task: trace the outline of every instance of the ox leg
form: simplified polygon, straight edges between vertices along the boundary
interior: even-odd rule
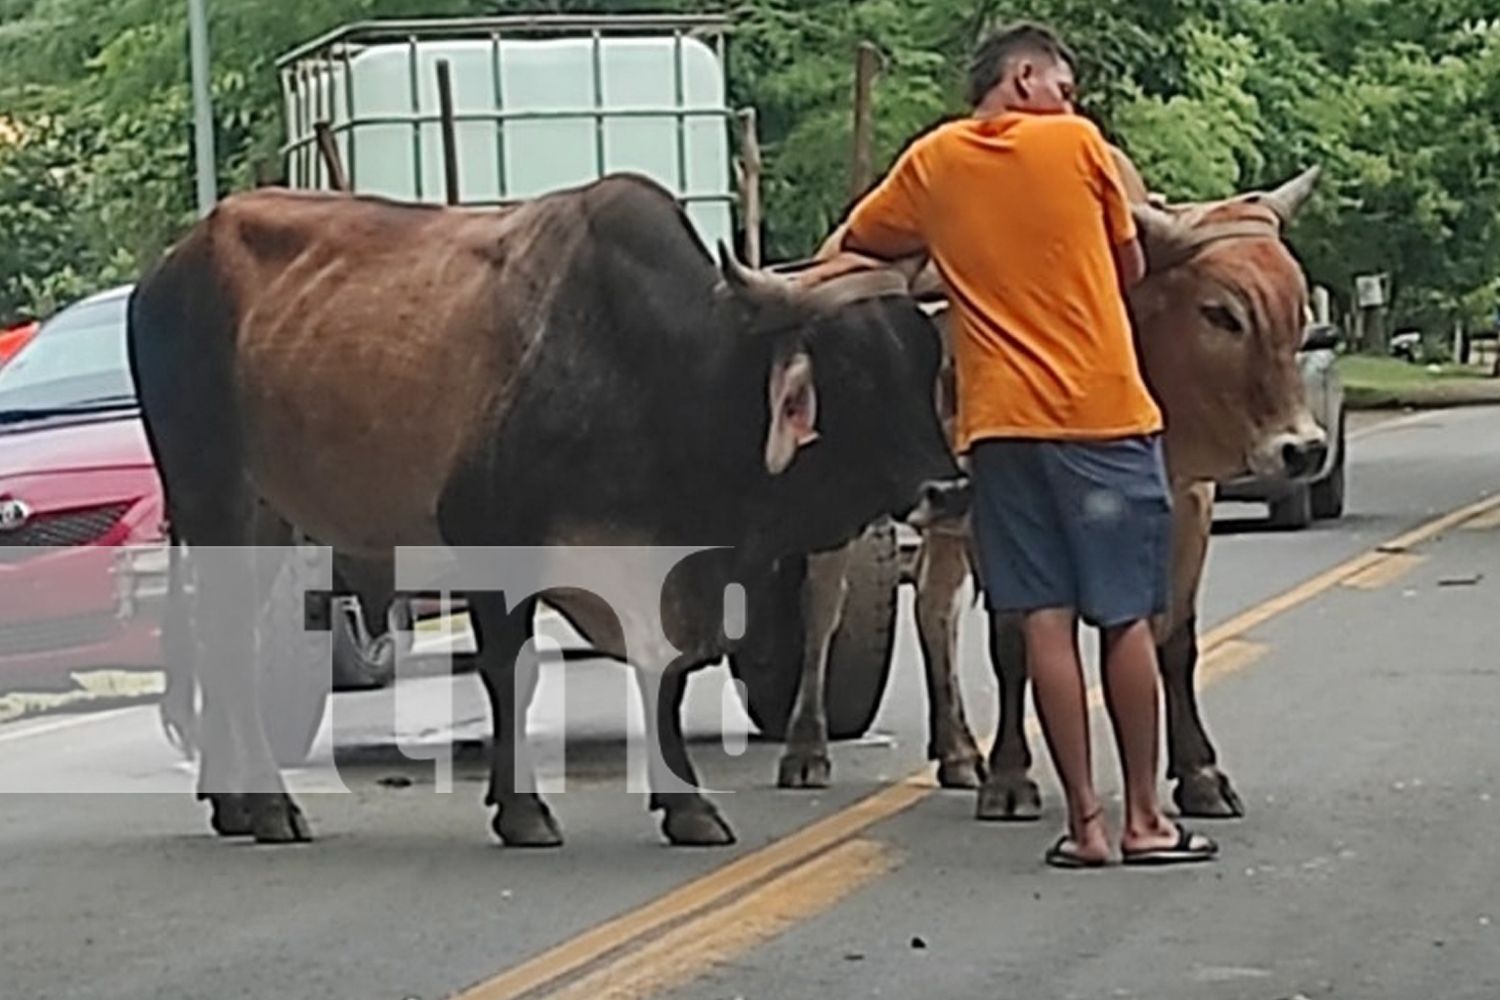
[[[1029,776],[1033,760],[1024,726],[1027,662],[1024,634],[1020,617],[1008,614],[991,614],[990,620],[989,651],[999,690],[999,725],[989,764],[989,773],[980,791],[976,809],[977,819],[989,821],[1038,820],[1041,814],[1040,786]]]
[[[735,843],[734,834],[715,806],[701,794],[697,776],[688,755],[681,725],[681,709],[691,669],[680,658],[663,670],[635,667],[633,671],[641,694],[646,735],[648,739],[648,771],[651,790],[648,801],[649,812],[663,812],[661,828],[668,841],[677,846],[725,846]]]
[[[186,729],[187,747],[197,749],[199,765],[195,799],[210,803],[210,828],[222,837],[247,837],[253,833],[249,809],[243,794],[237,790],[240,765],[237,745],[232,735],[226,702],[217,679],[208,680],[214,668],[204,669],[212,660],[204,642],[204,623],[200,605],[193,603],[203,592],[201,579],[195,579],[190,588],[186,580],[168,599],[182,604],[178,620],[183,631],[182,646],[186,657],[174,667],[190,674],[179,679],[179,684],[190,684],[181,695],[183,702],[176,710],[180,715],[175,721]],[[179,571],[185,576],[197,574],[198,562],[190,555],[180,554]],[[202,709],[196,705],[195,697],[202,691]]]
[[[471,607],[471,626],[476,633],[479,671],[490,700],[494,733],[491,754],[491,778],[484,805],[496,807],[491,827],[507,847],[555,847],[563,843],[560,827],[543,800],[534,790],[535,778],[527,747],[526,719],[540,676],[535,655],[520,655],[531,638],[537,599],[529,598],[508,612],[503,594],[474,592],[465,595]]]
[[[200,552],[198,581],[207,599],[202,618],[204,636],[212,641],[216,656],[205,657],[202,682],[205,704],[219,703],[218,709],[206,713],[205,762],[198,795],[211,801],[214,828],[224,835],[252,835],[258,843],[288,843],[312,840],[311,830],[300,808],[287,791],[263,728],[263,711],[277,706],[262,706],[259,678],[262,668],[256,636],[257,612],[266,599],[290,538],[280,536],[256,538],[254,546],[215,546]],[[235,761],[228,775],[220,766],[209,766],[208,755],[216,743],[220,753],[228,743],[234,750],[220,759]]]
[[[778,786],[785,788],[826,788],[831,780],[831,763],[828,753],[828,728],[826,707],[827,659],[833,636],[841,620],[847,585],[845,574],[851,548],[846,546],[836,550],[812,554],[807,557],[807,573],[803,589],[807,611],[802,662],[801,682],[793,709],[786,746],[778,766]]]
[[[979,788],[985,776],[984,760],[968,724],[956,667],[959,592],[969,572],[966,536],[928,530],[924,535],[916,583],[916,622],[926,673],[929,714],[927,758],[938,761],[938,782],[944,788]]]
[[[1244,815],[1244,805],[1227,775],[1218,767],[1217,754],[1200,715],[1195,679],[1198,657],[1196,603],[1212,527],[1213,485],[1198,483],[1174,490],[1172,608],[1167,622],[1158,629],[1158,659],[1165,693],[1169,781],[1175,781],[1174,801],[1184,816],[1207,818],[1236,818]]]
[[[1233,818],[1245,815],[1243,803],[1228,777],[1218,766],[1216,750],[1201,719],[1195,688],[1195,673],[1198,657],[1196,617],[1184,621],[1157,649],[1165,692],[1168,738],[1167,780],[1175,782],[1174,801],[1183,815],[1204,818]]]
[[[222,836],[252,836],[259,843],[290,843],[313,839],[305,817],[287,791],[263,730],[259,656],[256,637],[258,613],[267,596],[291,535],[288,526],[255,505],[241,489],[232,487],[180,501],[174,512],[184,539],[188,539],[196,586],[191,602],[195,655],[204,708],[200,738],[202,750],[197,799],[211,803],[211,827]],[[220,481],[236,483],[237,475]]]

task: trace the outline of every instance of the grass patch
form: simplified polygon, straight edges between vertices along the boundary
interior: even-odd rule
[[[78,687],[64,692],[12,692],[0,694],[0,723],[60,712],[99,710],[156,700],[165,690],[165,675],[157,672],[98,671],[74,675]]]
[[[1348,406],[1352,409],[1368,409],[1451,406],[1500,402],[1500,379],[1491,378],[1487,367],[1453,364],[1413,364],[1396,359],[1361,355],[1345,355],[1336,361],[1344,383]]]
[[[445,617],[440,615],[418,620],[413,627],[414,634],[424,636],[432,636],[448,632],[460,634],[472,627],[467,611],[459,611]]]

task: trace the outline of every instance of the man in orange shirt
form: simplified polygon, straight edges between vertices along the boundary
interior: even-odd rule
[[[1162,812],[1158,797],[1159,670],[1148,619],[1166,609],[1172,508],[1159,440],[1164,421],[1139,372],[1123,292],[1145,273],[1133,219],[1111,152],[1095,125],[1073,112],[1072,54],[1049,29],[1024,22],[993,34],[978,46],[970,72],[971,117],[939,125],[910,144],[884,180],[851,212],[843,247],[888,258],[926,251],[949,289],[957,392],[956,449],[968,455],[976,492],[972,523],[989,611],[1023,611],[1029,670],[1047,743],[1068,800],[1068,830],[1046,854],[1049,864],[1090,868],[1106,863],[1112,849],[1093,782],[1087,709],[1076,638],[1079,618],[1102,630],[1105,694],[1123,766],[1127,800],[1120,852],[1126,863],[1168,863],[1212,858],[1216,844],[1175,824]]]

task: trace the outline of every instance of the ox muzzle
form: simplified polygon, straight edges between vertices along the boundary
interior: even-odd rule
[[[1250,461],[1252,474],[1272,478],[1298,479],[1313,475],[1321,469],[1329,454],[1329,440],[1327,434],[1309,419],[1301,422],[1296,430],[1274,434],[1265,439],[1252,455]]]
[[[1321,468],[1328,455],[1328,445],[1326,437],[1317,439],[1290,441],[1283,444],[1281,450],[1281,459],[1287,476],[1291,478],[1300,478],[1314,474]]]

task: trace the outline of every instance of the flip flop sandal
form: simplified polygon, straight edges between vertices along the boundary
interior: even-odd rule
[[[1048,850],[1044,856],[1045,863],[1053,867],[1067,869],[1092,869],[1105,867],[1109,862],[1105,859],[1092,859],[1083,857],[1065,848],[1070,835],[1064,834],[1059,837]]]
[[[1218,845],[1205,835],[1191,833],[1179,824],[1174,824],[1178,833],[1178,841],[1170,847],[1131,851],[1122,850],[1122,864],[1133,866],[1156,866],[1210,861],[1218,855]],[[1194,837],[1198,842],[1198,846],[1194,846]]]

